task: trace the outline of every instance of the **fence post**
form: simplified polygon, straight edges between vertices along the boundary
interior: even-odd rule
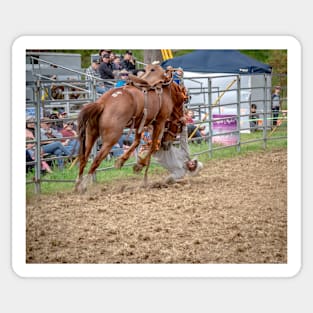
[[[212,139],[213,139],[212,132],[213,127],[212,126],[212,109],[213,111],[212,104],[212,82],[210,77],[208,77],[208,118],[209,129],[208,138],[208,142],[209,158],[213,158]]]
[[[264,95],[263,116],[263,149],[265,150],[267,147],[267,129],[268,113],[267,109],[268,105],[267,90],[267,75],[264,74],[264,86],[263,91]]]
[[[35,118],[36,116],[35,125],[35,134],[36,142],[35,161],[35,194],[39,194],[41,190],[41,145],[40,124],[40,111],[41,97],[40,98],[42,86],[41,82],[38,78],[36,81],[36,87],[35,91],[36,103]]]
[[[237,75],[237,130],[238,134],[237,145],[237,152],[240,152],[241,148],[241,135],[240,137],[241,131],[240,132],[241,128],[240,122],[241,118],[241,88],[240,75]]]

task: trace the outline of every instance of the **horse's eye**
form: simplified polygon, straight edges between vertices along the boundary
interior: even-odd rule
[[[153,72],[156,70],[152,68],[150,71]]]

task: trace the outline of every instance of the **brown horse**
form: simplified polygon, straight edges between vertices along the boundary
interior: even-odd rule
[[[79,162],[79,172],[75,189],[80,192],[85,191],[87,187],[87,183],[91,181],[91,177],[102,161],[108,154],[113,146],[121,136],[125,128],[129,127],[136,130],[134,142],[128,150],[120,157],[116,161],[115,166],[120,169],[125,162],[140,143],[141,134],[144,126],[152,124],[153,128],[152,143],[148,152],[144,158],[138,157],[137,163],[134,167],[134,171],[139,172],[145,165],[146,169],[144,179],[145,185],[147,182],[147,174],[152,154],[158,149],[162,138],[164,142],[174,140],[178,132],[181,132],[180,121],[183,115],[183,109],[184,97],[181,89],[176,83],[172,82],[172,72],[165,71],[158,65],[147,65],[145,74],[140,78],[130,75],[131,81],[126,86],[113,89],[107,92],[96,101],[83,107],[78,117],[78,130],[80,143]],[[83,172],[88,160],[89,155],[95,142],[100,135],[102,142],[102,146],[91,166],[87,176],[83,177]],[[165,130],[166,121],[167,125]]]

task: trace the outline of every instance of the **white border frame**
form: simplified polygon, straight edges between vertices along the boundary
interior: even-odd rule
[[[301,172],[302,168],[301,151],[301,113],[302,109],[301,86],[301,45],[293,36],[22,36],[15,40],[12,47],[12,268],[17,275],[24,277],[291,277],[297,274],[301,268]],[[24,129],[25,111],[24,107],[26,90],[25,83],[25,75],[26,71],[25,56],[27,49],[98,49],[104,44],[113,49],[187,49],[288,49],[288,200],[288,264],[184,264],[179,265],[167,264],[67,264],[26,264],[26,213],[25,164],[25,144]]]

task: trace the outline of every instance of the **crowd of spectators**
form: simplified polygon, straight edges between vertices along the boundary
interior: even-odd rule
[[[89,81],[88,84],[96,77],[96,91],[98,94],[102,94],[114,87],[119,87],[123,86],[126,82],[128,74],[137,74],[136,61],[131,50],[126,50],[123,56],[118,55],[111,50],[107,49],[101,49],[99,52],[99,58],[93,59],[91,65],[87,68],[86,73],[86,80]]]
[[[54,163],[60,171],[64,169],[64,157],[72,157],[78,154],[79,146],[79,142],[77,138],[76,127],[75,122],[67,118],[67,113],[63,110],[53,109],[52,113],[48,116],[40,120],[39,126],[40,142],[40,155],[42,159],[41,164],[41,171],[44,173],[51,173]],[[29,163],[36,160],[36,147],[37,149],[36,140],[36,127],[37,123],[34,117],[28,117],[26,120],[26,163],[26,170],[27,172],[34,167],[34,163]],[[48,162],[48,156],[56,157],[54,162],[51,158]]]

